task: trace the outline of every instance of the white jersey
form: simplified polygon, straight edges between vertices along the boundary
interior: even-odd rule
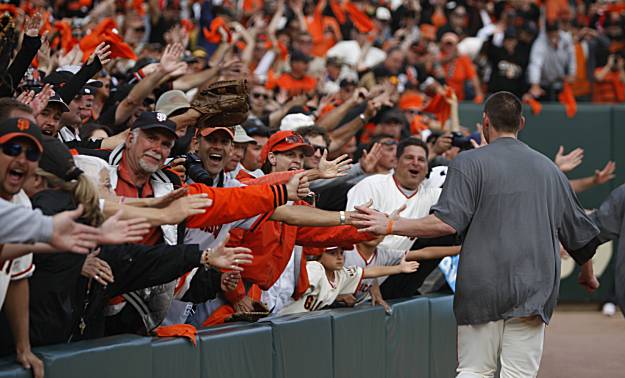
[[[300,267],[295,265],[296,256],[299,264],[301,257],[303,254],[303,248],[295,245],[287,265],[276,282],[267,290],[261,292],[261,302],[274,313],[278,313],[285,307],[294,301],[292,296],[295,291],[296,281],[296,268]]]
[[[310,286],[301,298],[284,308],[279,314],[282,315],[313,311],[321,309],[332,304],[339,295],[348,294],[353,294],[359,285],[363,275],[363,269],[359,267],[345,267],[342,269],[334,272],[334,282],[329,281],[326,275],[325,270],[322,264],[316,261],[309,261],[306,265]]]
[[[0,265],[0,308],[2,308],[10,282],[30,277],[33,273],[35,268],[32,262],[32,253],[13,259],[4,261]],[[13,204],[20,205],[27,208],[32,208],[31,202],[22,189],[20,192],[13,196],[12,201]]]
[[[391,266],[398,265],[405,254],[407,250],[402,250],[390,249],[382,246],[378,246],[371,257],[367,260],[357,249],[347,250],[344,251],[345,266],[351,267],[352,266],[362,268],[363,270],[369,267],[382,266]],[[381,284],[385,281],[388,276],[385,276],[376,278],[363,279],[356,291],[354,295],[358,303],[366,300],[369,293],[369,290],[376,280]]]
[[[429,187],[422,183],[417,191],[411,196],[406,196],[399,188],[394,178],[392,173],[390,174],[378,174],[367,177],[350,189],[347,195],[347,203],[346,210],[354,210],[354,206],[363,204],[370,200],[373,200],[372,208],[386,213],[390,213],[405,204],[407,207],[401,214],[402,217],[409,218],[420,218],[428,215],[432,206],[436,204],[442,189]],[[380,245],[391,249],[406,250],[410,249],[415,239],[403,236],[390,235],[385,237]]]

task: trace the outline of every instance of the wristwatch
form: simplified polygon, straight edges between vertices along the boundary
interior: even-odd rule
[[[346,215],[345,211],[339,211],[339,219],[340,225],[344,225],[346,222]]]
[[[363,125],[367,123],[366,117],[365,116],[362,112],[359,116],[360,120],[362,121]]]

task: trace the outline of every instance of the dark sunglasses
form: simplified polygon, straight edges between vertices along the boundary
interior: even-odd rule
[[[296,134],[294,135],[290,135],[282,139],[280,142],[284,142],[283,141],[291,144],[300,143],[306,143],[306,142],[302,136]]]
[[[325,146],[313,145],[311,143],[311,145],[316,153],[318,151],[323,155],[327,148]]]
[[[264,100],[268,100],[269,98],[269,96],[265,94],[259,93],[252,93],[253,98],[259,99],[257,98],[263,98]]]
[[[379,143],[386,146],[394,146],[398,145],[398,142],[393,140],[389,141],[383,141]]]
[[[12,142],[1,144],[2,148],[2,152],[6,155],[10,156],[15,157],[19,156],[24,150],[24,148],[21,144]],[[26,147],[25,153],[27,160],[34,162],[39,160],[41,156],[41,152],[38,148],[33,146]]]

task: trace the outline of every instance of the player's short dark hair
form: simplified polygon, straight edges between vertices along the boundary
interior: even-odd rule
[[[489,96],[484,105],[484,111],[488,117],[494,129],[501,132],[516,132],[520,129],[522,114],[522,106],[521,102],[517,96],[509,92],[504,91],[500,91]]]
[[[425,150],[426,161],[428,158],[428,147],[426,143],[420,139],[412,137],[403,139],[399,143],[397,149],[396,156],[398,160],[401,157],[407,147],[411,146],[415,146],[420,147]]]
[[[33,111],[31,107],[13,98],[8,97],[0,98],[0,122],[9,119],[12,111],[17,110],[32,114]]]

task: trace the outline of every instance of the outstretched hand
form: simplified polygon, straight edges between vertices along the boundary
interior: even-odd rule
[[[235,247],[233,248],[225,247],[229,239],[229,234],[216,248],[205,251],[202,255],[202,263],[206,264],[219,269],[226,269],[236,271],[242,271],[245,269],[240,265],[246,265],[252,263],[253,256],[250,249],[242,247]]]
[[[70,211],[66,211],[58,214],[53,217],[53,234],[48,243],[56,249],[60,251],[67,251],[84,254],[88,253],[90,249],[95,248],[100,237],[101,231],[97,228],[75,222],[82,214],[84,210],[83,206],[79,205],[77,209]]]
[[[418,270],[419,264],[417,261],[407,261],[406,259],[406,255],[404,255],[401,260],[399,265],[402,273],[412,273]]]
[[[363,205],[359,205],[354,208],[359,212],[351,213],[350,215],[351,219],[350,223],[360,229],[359,232],[369,232],[378,235],[386,235],[388,223],[391,220],[387,214]]]
[[[310,192],[308,179],[306,176],[306,172],[300,172],[292,177],[287,184],[287,196],[288,200],[292,201],[296,201],[305,198]]]
[[[100,227],[100,236],[98,240],[98,244],[113,244],[136,243],[141,241],[144,235],[148,233],[151,225],[143,218],[138,218],[126,220],[122,220],[123,210],[119,210],[116,214],[106,220]]]
[[[558,151],[554,159],[555,164],[559,167],[562,172],[570,172],[582,163],[584,155],[584,150],[578,147],[567,154],[564,154],[564,147],[560,146]]]
[[[601,185],[606,183],[614,178],[615,176],[616,163],[613,161],[609,161],[604,167],[603,169],[599,170],[595,170],[595,174],[593,183],[597,185]]]
[[[342,176],[346,176],[348,170],[351,168],[351,164],[352,160],[348,156],[347,154],[343,154],[334,160],[330,161],[327,160],[327,148],[323,154],[320,160],[318,169],[320,173],[320,178],[324,179],[328,179]]]

